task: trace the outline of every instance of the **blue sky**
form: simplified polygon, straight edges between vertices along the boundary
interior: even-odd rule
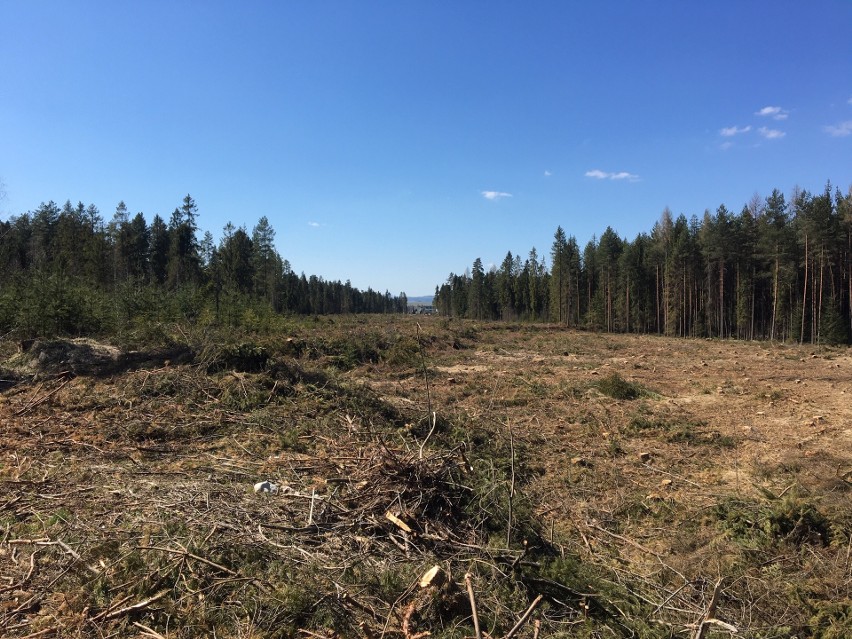
[[[486,265],[500,262],[507,252],[548,254],[558,224],[583,245],[609,225],[628,240],[651,228],[665,207],[690,217],[723,204],[737,212],[756,193],[765,198],[773,188],[821,191],[828,180],[845,192],[852,184],[852,8],[850,0],[669,2],[338,1],[286,2],[0,0],[0,176],[7,195],[0,203],[0,217],[23,213],[48,200],[95,203],[108,221],[121,199],[132,212],[167,218],[188,192],[199,204],[200,226],[218,238],[227,221],[250,228],[265,214],[277,232],[278,249],[296,271],[411,296],[429,294],[452,272],[463,272],[479,256]]]

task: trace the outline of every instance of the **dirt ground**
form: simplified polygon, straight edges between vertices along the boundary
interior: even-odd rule
[[[272,373],[202,368],[198,362],[136,357],[132,366],[70,374],[54,361],[45,372],[18,354],[0,368],[0,377],[17,382],[0,390],[0,628],[10,637],[63,636],[297,636],[334,636],[335,621],[317,621],[318,602],[299,604],[311,587],[281,593],[271,569],[290,579],[294,565],[321,547],[325,569],[335,565],[329,539],[314,530],[309,547],[291,541],[322,514],[333,527],[356,515],[370,530],[332,542],[388,573],[376,557],[397,553],[408,578],[418,575],[432,558],[412,559],[382,514],[398,502],[400,517],[422,506],[392,476],[375,432],[384,432],[381,446],[408,475],[423,472],[416,460],[441,439],[440,463],[501,441],[511,453],[508,470],[542,532],[563,554],[611,571],[623,584],[647,584],[647,595],[670,636],[692,636],[716,585],[722,593],[717,615],[749,637],[792,637],[810,622],[810,636],[841,637],[851,605],[852,353],[848,348],[584,333],[553,326],[451,323],[437,317],[299,326],[288,339],[303,344]],[[401,618],[394,597],[379,590],[348,591],[318,576],[314,588],[338,588],[335,605],[363,617],[360,634],[369,638],[372,628],[412,638],[414,602]],[[345,367],[317,346],[332,331],[385,345]],[[594,630],[544,615],[545,636],[594,636]],[[269,478],[286,485],[289,497],[256,495],[251,487]],[[276,615],[246,603],[275,587]],[[464,614],[444,636],[472,636]],[[437,514],[430,530],[463,527]],[[569,622],[580,624],[586,612],[575,602]],[[290,611],[301,604],[315,616],[293,618]],[[485,545],[472,526],[464,543]],[[269,630],[282,618],[293,624],[287,632]],[[328,497],[327,512],[315,511],[318,495]],[[334,519],[331,498],[345,501]],[[778,512],[794,510],[790,526]],[[533,636],[531,624],[517,636]]]
[[[598,335],[549,329],[532,336],[524,329],[514,332],[494,331],[493,344],[487,331],[482,331],[482,341],[476,348],[463,351],[453,364],[437,368],[441,375],[432,387],[437,396],[473,415],[487,414],[490,418],[536,433],[548,475],[559,476],[565,457],[611,458],[602,442],[612,441],[633,415],[646,411],[701,423],[701,430],[732,439],[737,444],[727,451],[701,451],[687,445],[682,451],[655,440],[622,441],[628,459],[648,451],[658,470],[682,464],[686,476],[718,491],[749,492],[768,482],[767,473],[784,468],[803,488],[820,492],[844,489],[846,473],[852,470],[852,354],[848,348],[822,349],[806,346],[725,341],[667,339],[655,336]],[[585,390],[578,394],[571,390],[591,388],[597,380],[615,373],[652,391],[657,396],[630,402],[611,402]],[[698,456],[702,461],[701,465],[685,462]]]

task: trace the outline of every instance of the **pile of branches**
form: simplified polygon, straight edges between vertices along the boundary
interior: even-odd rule
[[[75,408],[89,381],[68,377],[6,395],[0,414],[5,444],[0,478],[8,496],[0,496],[0,626],[9,637],[95,637],[139,635],[175,639],[208,636],[283,637],[506,637],[607,628],[612,636],[668,636],[669,627],[637,626],[654,608],[630,593],[635,578],[615,584],[539,529],[535,510],[522,493],[520,442],[505,441],[497,428],[470,450],[437,431],[434,437],[383,418],[389,412],[372,393],[333,384],[294,366],[257,374],[209,373],[199,367],[167,367],[128,374],[98,388],[96,416]],[[288,411],[295,405],[307,407],[319,425],[301,441]],[[694,620],[704,607],[675,592],[652,602],[674,602]],[[342,406],[364,411],[353,418]],[[228,399],[230,391],[246,405]]]
[[[530,545],[513,550],[492,543],[488,512],[477,512],[482,496],[477,489],[475,473],[461,447],[423,455],[421,451],[392,447],[378,437],[361,446],[341,446],[355,454],[311,459],[311,463],[293,468],[304,480],[282,484],[263,484],[261,489],[275,491],[264,498],[268,503],[265,520],[256,525],[261,542],[312,569],[314,587],[325,594],[317,602],[340,633],[351,634],[354,620],[364,637],[393,633],[411,639],[446,630],[448,624],[470,624],[476,606],[472,575],[466,572],[478,564],[478,575],[513,581],[521,575],[511,576]],[[535,598],[517,581],[518,606],[528,607]],[[491,611],[505,617],[506,609]]]
[[[537,596],[523,585],[520,561],[530,553],[521,543],[514,551],[495,541],[506,484],[502,476],[496,486],[470,463],[462,447],[434,450],[413,446],[407,434],[364,424],[347,415],[339,419],[336,431],[313,435],[312,451],[261,455],[283,431],[242,422],[243,431],[226,428],[175,450],[109,437],[92,444],[72,436],[74,415],[48,406],[72,381],[57,381],[54,389],[36,388],[36,400],[15,396],[16,412],[6,426],[24,432],[37,420],[43,437],[33,441],[1,475],[9,496],[0,501],[7,522],[0,532],[0,562],[5,581],[0,585],[0,623],[9,637],[93,637],[140,632],[149,637],[248,636],[401,636],[406,638],[473,633],[472,608],[478,590],[483,621],[494,635],[510,631]],[[59,438],[68,445],[41,450],[38,443]],[[182,423],[195,417],[177,410],[172,413]],[[150,376],[173,379],[173,373],[155,370]],[[112,435],[117,424],[99,425]],[[145,377],[145,387],[160,383]],[[175,425],[175,436],[188,430]]]

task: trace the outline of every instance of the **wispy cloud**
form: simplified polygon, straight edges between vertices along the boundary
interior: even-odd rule
[[[548,177],[552,176],[552,172],[548,170],[545,170],[544,172],[544,176],[547,177]]]
[[[609,178],[611,174],[602,171],[595,169],[597,170],[591,170],[586,172],[584,176],[600,179],[604,179]]]
[[[628,172],[606,172],[596,169],[585,172],[585,176],[597,179],[622,180],[636,181],[639,180],[639,176]]]
[[[775,120],[786,120],[790,112],[778,106],[766,106],[755,113],[755,115],[766,117],[770,117]]]
[[[733,146],[733,142],[729,141],[725,141],[718,146],[722,150],[727,150]]]
[[[757,130],[763,137],[770,140],[783,138],[786,134],[785,132],[775,129],[770,129],[766,127],[761,127]]]
[[[723,128],[720,131],[720,135],[727,137],[731,137],[751,131],[751,124],[743,127],[739,127],[735,126]]]
[[[495,201],[506,198],[511,198],[512,194],[507,192],[495,191],[482,191],[481,193],[484,198],[491,201]]]
[[[308,221],[308,226],[315,228],[318,228],[322,226],[320,223],[313,221],[309,222]]]
[[[852,120],[848,120],[840,123],[837,125],[829,125],[824,127],[825,131],[834,137],[845,137],[852,134]]]

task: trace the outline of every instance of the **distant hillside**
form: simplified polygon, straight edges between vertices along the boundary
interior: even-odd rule
[[[434,297],[433,295],[426,295],[428,296],[408,297],[406,302],[410,305],[432,305]]]

